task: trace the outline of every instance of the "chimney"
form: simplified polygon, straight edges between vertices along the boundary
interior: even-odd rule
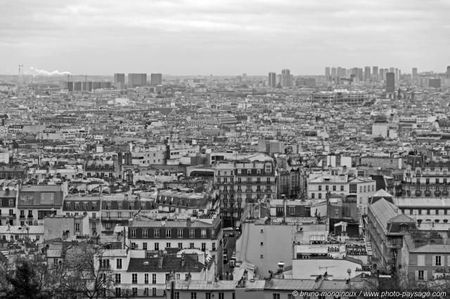
[[[284,270],[285,263],[281,261],[281,262],[278,263],[278,272],[282,273]]]

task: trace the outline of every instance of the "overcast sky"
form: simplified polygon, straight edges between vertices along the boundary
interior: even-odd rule
[[[71,1],[55,0],[0,0],[0,73],[16,74],[18,65],[22,63],[27,71],[32,67],[37,69],[67,71],[77,74],[96,74],[107,75],[117,72],[161,72],[165,74],[202,74],[233,75],[245,73],[250,74],[265,74],[271,71],[280,72],[282,68],[289,68],[293,74],[323,74],[325,65],[340,65],[346,67],[373,65],[386,67],[395,66],[410,73],[411,67],[417,66],[419,71],[432,70],[442,73],[450,62],[450,0],[204,0],[75,0]]]

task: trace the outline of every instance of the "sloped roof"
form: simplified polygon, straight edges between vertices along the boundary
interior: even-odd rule
[[[375,197],[392,198],[392,195],[388,193],[388,192],[383,189],[379,189],[381,190],[376,191],[374,195],[372,196]]]
[[[406,223],[410,222],[415,223],[415,220],[408,216],[403,214],[400,214],[390,219],[389,222]]]
[[[386,200],[387,199],[382,198],[369,206],[369,210],[373,215],[383,228],[383,229],[386,233],[387,229],[387,224],[391,219],[395,217],[399,214],[397,208],[391,203]]]
[[[131,258],[128,267],[127,272],[169,272],[173,271],[178,272],[201,272],[205,266],[203,264],[195,260],[187,254],[184,258],[184,265],[182,262],[182,258],[171,256],[167,256],[152,258]]]

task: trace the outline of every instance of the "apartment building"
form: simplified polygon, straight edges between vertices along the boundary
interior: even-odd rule
[[[189,249],[198,249],[207,252],[216,252],[218,244],[217,236],[220,229],[220,222],[217,216],[215,219],[190,219],[182,220],[178,219],[158,220],[135,220],[130,223],[128,229],[128,240],[130,248],[134,250],[154,251],[165,250],[170,248]]]
[[[77,216],[87,214],[89,221],[89,232],[91,235],[95,235],[101,231],[99,231],[100,227],[100,199],[98,196],[92,197],[71,196],[66,198],[63,203],[62,211],[63,215],[68,216]]]
[[[112,256],[112,263],[106,265],[112,265],[111,269],[114,281],[114,293],[116,297],[139,297],[152,298],[165,297],[166,293],[166,285],[170,280],[181,281],[187,281],[191,279],[200,280],[213,279],[215,274],[213,265],[210,261],[196,254],[187,254],[182,251],[171,251],[171,253],[167,252],[163,252],[157,253],[143,257],[134,257],[129,253],[124,256]],[[105,261],[107,256],[103,255],[102,257]]]
[[[43,221],[44,217],[52,215],[62,215],[62,209],[63,201],[67,193],[67,184],[61,185],[25,185],[21,186],[19,193],[17,209],[18,212],[17,217],[17,223],[22,226],[26,224],[31,225],[43,225]]]
[[[105,196],[101,198],[101,211],[100,215],[101,219],[101,233],[111,233],[116,225],[128,225],[129,221],[139,215],[143,214],[152,213],[156,208],[155,202],[153,200],[141,199],[139,195],[120,194],[118,195]]]
[[[164,212],[173,212],[179,214],[183,214],[195,216],[204,215],[208,213],[214,204],[213,199],[209,198],[211,197],[205,193],[192,193],[176,191],[168,189],[169,190],[161,190],[159,191],[155,201],[155,204],[158,210]]]
[[[448,197],[450,190],[449,184],[450,184],[450,162],[431,160],[424,156],[420,155],[410,155],[405,158],[406,169],[404,171],[404,176],[399,189],[398,195],[406,197]]]
[[[431,229],[443,231],[450,229],[450,198],[415,198],[399,197],[393,199],[395,204],[402,213],[416,220],[419,229]]]
[[[368,210],[369,200],[376,191],[376,181],[367,177],[355,177],[348,174],[339,174],[335,173],[325,174],[319,173],[321,174],[312,174],[309,176],[307,185],[308,191],[308,198],[313,199],[325,199],[328,193],[335,193],[345,195],[356,195],[357,205],[359,210],[362,215],[366,215]]]
[[[5,225],[17,225],[17,211],[16,207],[18,199],[18,191],[14,190],[6,189],[8,190],[0,190],[0,226]]]
[[[408,216],[401,214],[396,206],[384,199],[380,199],[369,206],[368,216],[366,219],[366,230],[367,236],[371,243],[373,250],[373,260],[379,267],[384,269],[395,266],[397,263],[397,257],[402,247],[403,236],[410,231],[416,229],[416,221]]]
[[[134,165],[141,166],[160,165],[164,165],[166,161],[167,157],[167,145],[157,145],[145,147],[135,147],[131,153],[131,164]]]
[[[225,226],[229,226],[236,221],[240,219],[243,209],[249,204],[254,204],[262,200],[275,198],[277,194],[276,174],[274,161],[271,157],[261,154],[257,154],[246,158],[233,161],[219,161],[214,166],[215,174],[214,179],[214,183],[220,202],[220,209]]]
[[[401,247],[400,271],[403,281],[401,282],[407,286],[414,285],[430,286],[434,283],[434,286],[444,283],[445,284],[450,276],[448,269],[450,268],[450,245],[443,240],[438,239],[434,239],[422,233],[418,234],[408,234],[404,236],[402,249]]]

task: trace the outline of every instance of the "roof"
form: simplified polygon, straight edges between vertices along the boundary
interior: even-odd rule
[[[193,228],[198,227],[210,228],[212,225],[212,223],[208,223],[208,219],[204,219],[198,220],[200,219],[192,220],[188,225],[188,220],[181,220],[178,219],[174,220],[167,221],[161,220],[162,221],[154,220],[136,220],[132,222],[129,226],[130,227],[189,227]]]
[[[376,191],[374,195],[373,196],[373,197],[388,198],[392,198],[392,195],[388,193],[388,192],[383,189],[379,189],[381,190]]]
[[[21,188],[20,192],[62,192],[62,189],[60,185],[23,185]]]
[[[0,190],[0,198],[11,198],[15,199],[17,194],[17,191],[13,190],[7,191]]]
[[[266,282],[265,289],[276,290],[295,290],[300,291],[298,290],[306,291],[315,290],[316,288],[315,289],[316,284],[314,279],[270,279],[272,280]]]
[[[180,258],[172,256],[166,256],[150,258],[131,258],[128,267],[127,272],[169,272],[173,271],[180,272],[200,272],[204,269],[204,265],[188,255],[184,256],[184,265],[181,256]]]
[[[401,198],[396,198],[395,197],[394,202],[399,208],[403,208],[412,207],[412,208],[419,207],[432,208],[430,207],[441,208],[450,208],[450,198],[416,198],[418,197],[412,198],[407,198],[399,197]]]
[[[20,226],[0,226],[0,234],[40,234],[44,235],[44,226],[28,226],[29,230],[28,231],[24,228]]]
[[[222,290],[227,290],[234,291],[236,288],[236,282],[231,280],[222,280],[215,282],[200,280],[192,280],[186,281],[180,280],[176,280],[175,283],[175,289],[178,290],[215,290],[213,291]]]
[[[389,222],[405,223],[409,222],[416,223],[416,221],[410,217],[406,215],[402,214],[400,214],[390,219]]]
[[[450,244],[431,244],[417,245],[414,240],[412,236],[410,234],[406,234],[404,238],[407,247],[410,253],[421,253],[428,254],[441,253],[448,254],[450,251]],[[424,240],[420,238],[415,240],[425,241]],[[429,243],[430,239],[428,239]]]
[[[450,251],[450,245],[446,244],[429,244],[413,249],[412,251],[410,248],[410,252],[419,253],[443,253],[448,254]]]
[[[382,226],[386,234],[387,230],[387,224],[389,220],[393,218],[399,214],[396,207],[391,203],[386,200],[387,199],[382,198],[369,206],[369,211],[376,219],[378,223]]]

